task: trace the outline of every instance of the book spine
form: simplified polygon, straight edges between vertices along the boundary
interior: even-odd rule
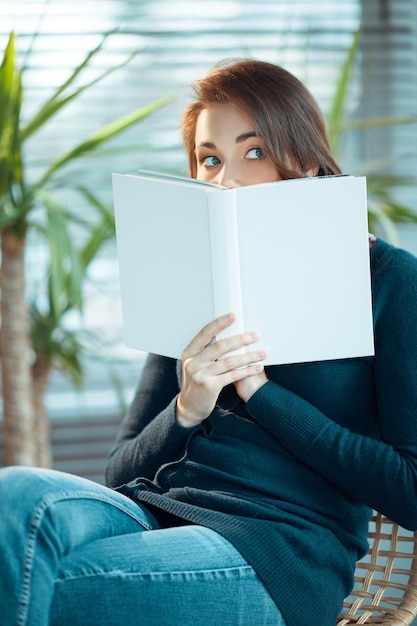
[[[241,288],[238,233],[236,195],[234,190],[214,191],[208,191],[208,203],[210,242],[212,267],[213,296],[214,304],[214,318],[232,312],[236,315],[236,322],[229,328],[222,332],[219,338],[233,335],[243,332],[244,328]]]

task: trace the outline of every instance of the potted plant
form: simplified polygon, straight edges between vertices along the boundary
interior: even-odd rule
[[[417,214],[409,207],[398,201],[395,194],[397,188],[412,183],[409,177],[383,173],[379,171],[381,162],[368,163],[364,162],[358,164],[352,174],[363,175],[367,177],[369,227],[371,232],[380,233],[391,243],[397,244],[398,240],[396,227],[396,223],[417,223]],[[327,120],[328,133],[333,152],[343,160],[343,153],[341,147],[344,135],[349,132],[381,126],[416,123],[417,119],[415,115],[400,117],[384,117],[361,119],[348,119],[346,112],[361,36],[358,30],[354,38],[340,72]],[[386,167],[390,163],[384,163]]]
[[[44,396],[52,367],[59,361],[77,380],[80,376],[79,344],[76,337],[67,331],[62,322],[69,310],[81,310],[83,305],[82,284],[89,264],[103,243],[114,234],[112,211],[98,201],[88,189],[78,189],[98,212],[99,220],[84,223],[87,232],[84,246],[77,248],[69,233],[69,225],[76,217],[60,203],[56,190],[61,184],[72,185],[69,181],[60,181],[58,176],[70,162],[94,151],[168,102],[167,98],[158,100],[106,125],[48,165],[36,181],[29,180],[25,157],[26,142],[37,134],[55,116],[89,88],[129,61],[136,52],[120,65],[110,68],[91,81],[79,86],[74,84],[102,48],[109,35],[105,35],[99,45],[91,51],[69,77],[25,124],[22,120],[22,111],[25,101],[24,77],[25,67],[18,67],[15,45],[15,34],[11,32],[0,68],[0,159],[1,305],[0,354],[2,375],[4,464],[50,465],[49,425],[44,405]],[[28,231],[35,228],[43,234],[49,248],[48,304],[41,312],[34,303],[30,311],[25,296],[25,253]],[[43,221],[35,220],[33,215],[43,213]]]

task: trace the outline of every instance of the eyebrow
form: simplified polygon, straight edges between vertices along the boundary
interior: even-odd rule
[[[257,132],[255,131],[248,131],[250,132],[243,133],[236,138],[235,142],[238,143],[242,143],[248,139],[253,137],[257,137],[259,136]]]
[[[240,134],[240,135],[236,137],[235,142],[236,144],[240,144],[253,137],[259,137],[258,133],[255,131],[248,131],[248,132]],[[216,147],[214,143],[210,142],[203,142],[196,147],[203,147],[211,149],[213,149]]]

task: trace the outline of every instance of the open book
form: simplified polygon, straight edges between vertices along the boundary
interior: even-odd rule
[[[373,355],[373,337],[365,178],[346,175],[290,180],[229,189],[185,178],[141,171],[135,174],[113,174],[113,187],[124,334],[128,346],[149,352],[177,358],[199,330],[214,318],[229,312],[236,313],[237,320],[221,337],[253,329],[259,331],[261,340],[247,350],[264,347],[268,350],[267,364],[282,364]]]

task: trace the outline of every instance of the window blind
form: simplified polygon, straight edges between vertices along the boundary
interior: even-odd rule
[[[416,102],[416,6],[414,0],[365,0],[259,0],[83,0],[3,0],[0,4],[0,48],[4,49],[10,29],[16,30],[20,60],[26,59],[24,117],[28,119],[83,59],[88,51],[98,44],[104,33],[110,33],[104,47],[83,77],[87,80],[124,59],[135,49],[141,50],[129,64],[83,94],[27,145],[26,159],[31,178],[35,178],[46,164],[106,123],[160,97],[172,96],[172,102],[111,143],[100,158],[84,158],[66,170],[66,179],[86,184],[105,202],[111,203],[111,171],[126,172],[141,167],[187,173],[178,127],[181,111],[190,94],[188,85],[221,58],[251,56],[283,65],[306,83],[317,99],[325,114],[329,109],[341,67],[355,32],[363,19],[364,38],[361,77],[367,89],[359,115],[409,114]],[[84,327],[100,332],[106,347],[99,364],[87,369],[86,387],[92,389],[108,388],[103,357],[138,361],[122,349],[115,245],[106,247],[91,268]],[[389,135],[390,150],[412,150],[413,134],[405,127],[397,132],[387,128],[383,136],[372,130],[355,150],[368,159],[380,155]],[[28,282],[39,290],[44,274],[45,256],[39,248],[40,242],[34,239],[31,266],[36,275]],[[88,210],[77,196],[64,190],[63,198],[70,208],[83,214]],[[351,109],[358,105],[358,99],[352,98]],[[122,377],[128,378],[125,367]]]
[[[185,166],[178,131],[178,120],[191,81],[200,76],[211,64],[225,57],[253,56],[284,65],[308,84],[325,110],[330,101],[340,65],[360,20],[360,6],[356,0],[329,0],[318,3],[311,0],[286,1],[218,0],[204,1],[134,0],[53,0],[43,3],[26,0],[3,1],[0,7],[0,41],[5,43],[7,31],[14,27],[19,36],[18,45],[23,56],[31,44],[33,32],[39,31],[29,56],[25,82],[27,95],[24,112],[27,118],[69,74],[71,70],[100,39],[102,33],[115,30],[86,76],[90,77],[125,58],[134,49],[142,50],[129,65],[92,89],[76,102],[45,131],[41,143],[35,140],[27,157],[35,173],[37,168],[104,123],[141,105],[167,95],[173,96],[173,103],[115,142],[118,149],[130,149],[130,153],[102,163],[99,168],[83,163],[90,181],[96,182],[100,189],[109,191],[109,173],[112,168],[131,168],[141,163],[182,170]]]

